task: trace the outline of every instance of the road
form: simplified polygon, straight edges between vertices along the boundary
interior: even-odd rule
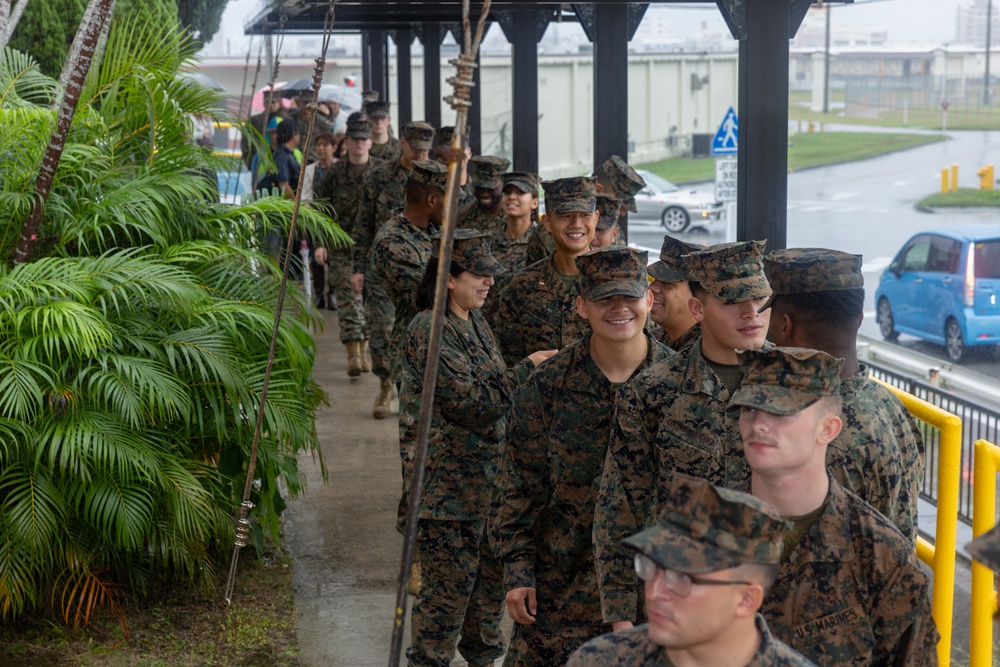
[[[858,162],[806,170],[788,174],[788,247],[826,247],[863,255],[866,284],[866,316],[861,333],[878,338],[873,296],[879,277],[903,243],[916,232],[971,222],[1000,222],[1000,211],[993,209],[929,213],[916,210],[914,203],[940,189],[942,167],[959,164],[959,182],[962,187],[978,187],[978,168],[997,160],[1000,151],[1000,132],[950,132],[951,140]],[[642,220],[629,218],[629,241],[658,251],[664,233],[657,220]],[[696,243],[711,244],[735,240],[735,224],[729,230],[725,220],[677,236],[681,239]],[[965,366],[990,377],[1000,378],[1000,350],[974,350]],[[901,335],[900,345],[945,359],[941,347]],[[710,183],[694,187],[699,191],[712,192],[714,186]]]

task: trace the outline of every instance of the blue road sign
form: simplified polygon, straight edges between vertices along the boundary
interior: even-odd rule
[[[711,152],[713,156],[729,155],[733,155],[737,154],[738,137],[738,119],[733,107],[730,107],[727,112],[714,137],[712,143]]]

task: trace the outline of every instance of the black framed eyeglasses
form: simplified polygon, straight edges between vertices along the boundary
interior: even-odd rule
[[[642,553],[636,552],[634,561],[635,570],[640,579],[646,582],[652,582],[659,572],[664,586],[670,593],[680,597],[687,597],[691,592],[693,585],[709,585],[714,586],[737,585],[749,585],[753,582],[741,581],[725,581],[700,578],[663,567]]]

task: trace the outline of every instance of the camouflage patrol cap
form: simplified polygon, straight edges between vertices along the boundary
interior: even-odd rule
[[[622,202],[613,196],[605,193],[597,193],[596,198],[596,207],[599,215],[596,228],[602,230],[606,230],[611,228],[617,223],[620,213]]]
[[[762,254],[766,241],[750,241],[719,244],[682,256],[687,262],[688,280],[700,283],[705,290],[728,305],[759,298],[770,297],[771,291],[763,271]]]
[[[503,175],[503,186],[512,185],[523,193],[530,193],[537,197],[539,190],[540,178],[537,174],[528,172],[508,172]]]
[[[614,190],[614,195],[622,201],[623,205],[627,206],[629,211],[637,212],[634,195],[647,185],[642,177],[619,156],[613,155],[600,166],[610,181]]]
[[[767,349],[737,351],[743,376],[740,386],[734,393],[727,407],[730,412],[744,406],[754,408],[774,415],[790,415],[802,411],[826,396],[840,395],[840,373],[845,361],[821,351],[803,348],[775,347]]]
[[[759,311],[770,308],[776,296],[783,294],[793,294],[828,291],[838,291],[864,288],[864,279],[862,271],[863,256],[835,250],[819,248],[793,248],[772,251],[763,257],[765,273],[773,293]]]
[[[981,563],[995,572],[1000,572],[1000,524],[975,539],[966,546],[966,550],[970,555]]]
[[[443,126],[436,131],[433,146],[435,148],[442,146],[450,146],[454,136],[455,126]],[[468,132],[467,130],[464,144],[467,144]]]
[[[576,212],[582,212],[590,214],[596,212],[596,179],[589,177],[573,177],[541,182],[545,193],[545,204],[547,213],[559,215]]]
[[[478,276],[495,276],[505,271],[505,267],[499,263],[491,253],[490,240],[490,232],[484,230],[464,228],[455,230],[454,237],[452,261],[458,264],[466,270]],[[440,243],[435,243],[432,252],[432,257],[440,258]],[[436,232],[432,237],[436,240],[440,240],[440,232]]]
[[[408,178],[418,182],[436,187],[444,192],[447,186],[448,167],[435,160],[417,160],[413,162],[413,166],[408,174]]]
[[[777,512],[762,501],[746,493],[714,486],[707,481],[675,472],[667,489],[663,512],[655,525],[624,540],[623,544],[642,553],[663,567],[687,574],[702,574],[731,568],[746,564],[780,564],[785,533],[791,526]]]
[[[681,256],[705,249],[705,246],[698,244],[689,244],[665,234],[658,261],[646,268],[651,278],[667,283],[684,281],[688,279],[687,262]]]
[[[390,116],[390,102],[382,102],[375,100],[377,101],[368,101],[364,103],[363,108],[364,112],[369,119],[386,118]]]
[[[362,100],[364,103],[373,102],[377,102],[380,97],[380,93],[377,91],[368,89],[363,91],[362,92]]]
[[[430,150],[435,133],[434,128],[426,122],[418,121],[404,123],[400,132],[412,149],[417,150]]]
[[[577,284],[580,295],[587,301],[596,301],[618,295],[634,298],[644,297],[649,285],[646,270],[647,252],[622,246],[608,246],[593,250],[575,258],[575,262],[580,274]]]
[[[348,121],[346,131],[347,138],[352,139],[361,139],[365,140],[371,138],[371,124],[366,120],[356,120],[352,121]]]
[[[503,182],[503,173],[510,167],[510,161],[502,157],[486,155],[488,156],[473,156],[468,163],[468,174],[473,187],[494,190],[500,188]]]

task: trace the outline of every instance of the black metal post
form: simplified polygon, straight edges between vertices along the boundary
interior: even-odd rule
[[[424,23],[422,36],[424,53],[424,120],[435,127],[441,127],[441,106],[442,100],[440,60],[441,56],[440,47],[442,39],[442,31],[440,23]]]
[[[593,154],[595,169],[614,154],[627,160],[628,150],[628,103],[628,57],[627,50],[629,35],[628,6],[624,4],[598,4],[596,8],[595,30],[593,44],[594,87],[593,92],[594,128]],[[627,239],[627,220],[624,216],[618,223]]]
[[[412,107],[412,82],[411,49],[413,34],[411,30],[397,30],[395,34],[395,40],[397,51],[397,96],[395,117],[400,125],[413,120]]]
[[[390,101],[389,92],[388,47],[387,32],[379,30],[380,31],[372,31],[370,38],[372,78],[372,89],[378,92],[382,101]]]
[[[825,114],[829,113],[830,83],[830,52],[831,30],[831,3],[827,2],[825,6],[825,17],[826,21],[825,30],[824,72],[823,112]]]
[[[481,64],[480,53],[476,53],[476,66],[473,72],[473,85],[470,96],[471,106],[468,111],[467,122],[468,134],[468,145],[473,155],[482,155],[482,118],[481,93],[482,89]]]
[[[767,250],[784,249],[787,244],[787,159],[788,124],[789,2],[746,2],[748,38],[739,42],[739,87],[738,198],[737,238],[742,241],[767,239]]]
[[[372,80],[371,47],[371,31],[361,31],[361,38],[362,82],[362,90],[369,90],[373,89]]]
[[[512,73],[512,94],[513,112],[512,121],[513,143],[513,169],[517,171],[538,172],[539,163],[538,98],[538,60],[536,30],[539,15],[535,9],[513,12]]]

